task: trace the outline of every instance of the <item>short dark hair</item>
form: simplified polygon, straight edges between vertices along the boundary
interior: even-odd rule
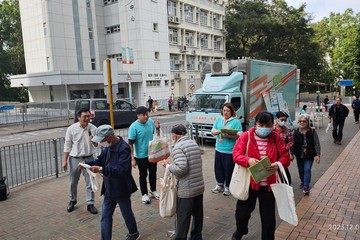
[[[305,110],[307,107],[307,105],[303,105],[303,108],[301,108]]]
[[[276,118],[284,117],[288,118],[289,116],[286,112],[282,111],[280,111],[276,113]]]
[[[229,108],[231,112],[231,116],[234,117],[236,116],[236,112],[234,107],[232,103],[227,103],[223,104],[223,105],[221,109],[221,115],[223,115],[223,111],[224,107],[225,107]]]
[[[180,124],[173,126],[171,130],[171,133],[173,133],[177,135],[186,135],[187,133],[187,131],[184,125]]]
[[[274,121],[274,117],[272,113],[265,111],[261,111],[263,112],[258,113],[255,118],[255,123],[260,123],[258,124],[265,125],[269,123],[269,122],[273,123]]]
[[[137,114],[149,113],[148,112],[148,108],[147,108],[144,106],[139,106],[138,108],[137,106],[136,113]]]
[[[81,117],[81,116],[83,112],[90,113],[90,110],[86,108],[82,108],[78,110],[77,113],[77,117]]]

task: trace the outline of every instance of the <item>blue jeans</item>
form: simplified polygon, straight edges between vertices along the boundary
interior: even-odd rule
[[[229,187],[230,182],[235,164],[231,153],[227,154],[228,153],[222,153],[216,150],[215,155],[215,167],[214,165],[215,173],[215,177],[218,184],[218,185],[222,185],[225,184],[225,187]]]
[[[131,206],[131,202],[130,197],[128,198],[121,199],[115,200],[111,199],[108,197],[104,196],[104,198],[102,206],[101,229],[101,239],[104,240],[110,240],[112,237],[112,231],[113,215],[116,205],[119,204],[120,209],[126,225],[130,234],[136,233],[138,231],[137,228],[136,222]]]
[[[309,188],[311,179],[311,170],[314,160],[314,158],[307,159],[297,158],[296,157],[297,161],[298,170],[301,182],[305,188],[306,187]]]

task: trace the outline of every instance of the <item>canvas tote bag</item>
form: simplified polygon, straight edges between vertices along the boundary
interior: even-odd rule
[[[235,165],[230,183],[229,189],[232,196],[238,199],[243,201],[247,200],[249,195],[250,181],[250,174],[247,169],[237,164],[235,164]],[[245,156],[248,156],[248,148],[250,140],[250,134],[248,131],[248,140],[247,142]]]
[[[287,222],[292,225],[297,226],[298,224],[298,218],[296,212],[295,202],[293,189],[289,184],[287,176],[284,168],[280,162],[276,162],[278,166],[284,181],[282,182],[280,177],[278,173],[278,171],[276,171],[276,175],[277,179],[276,183],[270,185],[273,192],[275,198],[278,211],[280,218],[281,219]]]
[[[169,170],[169,166],[168,164],[165,170],[164,177],[165,178],[160,178],[161,189],[160,190],[160,201],[159,208],[160,216],[164,218],[165,217],[171,217],[176,213],[177,193],[177,184],[176,180],[175,175],[170,172]]]

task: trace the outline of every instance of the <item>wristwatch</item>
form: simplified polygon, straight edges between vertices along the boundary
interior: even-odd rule
[[[101,173],[103,172],[103,167],[100,167],[98,172]]]

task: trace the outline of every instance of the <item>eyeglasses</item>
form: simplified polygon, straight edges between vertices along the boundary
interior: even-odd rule
[[[307,123],[307,121],[305,120],[301,120],[297,122],[301,123]]]

